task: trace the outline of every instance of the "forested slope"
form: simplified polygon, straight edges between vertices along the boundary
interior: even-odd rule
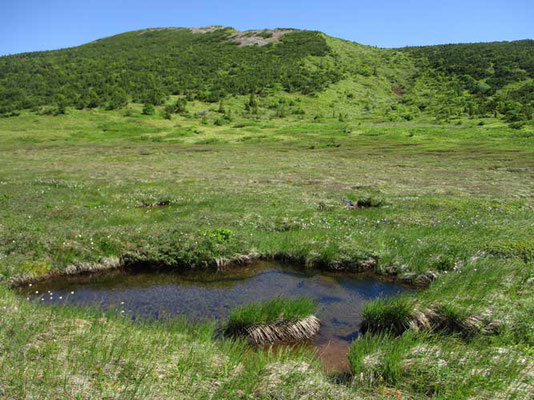
[[[0,58],[0,105],[4,110],[33,107],[54,102],[61,102],[81,108],[105,105],[114,108],[130,101],[160,105],[168,94],[183,94],[188,97],[210,102],[215,102],[228,95],[257,93],[266,88],[279,85],[288,92],[312,93],[341,78],[334,69],[318,65],[312,69],[304,66],[304,59],[309,56],[324,57],[331,51],[320,33],[294,31],[282,36],[279,43],[262,46],[240,46],[230,38],[236,32],[228,28],[197,34],[188,29],[154,29],[127,33],[100,40],[75,48],[47,52],[29,53]]]
[[[380,49],[332,38],[319,32],[284,29],[240,32],[230,28],[210,27],[197,29],[175,28],[151,29],[125,33],[69,49],[13,55],[0,58],[0,114],[11,116],[23,109],[38,111],[43,106],[57,107],[56,112],[63,113],[67,107],[116,109],[133,102],[158,106],[166,103],[169,95],[180,95],[184,101],[218,102],[227,97],[243,95],[269,96],[280,91],[304,95],[313,98],[334,85],[347,88],[345,108],[350,107],[355,96],[366,96],[364,109],[386,117],[395,115],[410,119],[428,115],[443,120],[460,116],[482,117],[489,116],[500,117],[511,123],[531,120],[534,101],[534,40],[416,47],[400,49]]]
[[[438,87],[443,95],[437,96],[445,109],[461,105],[464,112],[470,115],[501,114],[509,121],[518,121],[532,118],[534,99],[534,40],[523,40],[522,41],[443,45],[406,48],[402,50],[414,57],[418,71],[418,80],[428,82]]]

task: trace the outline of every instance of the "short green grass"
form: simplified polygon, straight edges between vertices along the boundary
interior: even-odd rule
[[[312,299],[306,298],[298,298],[294,299],[284,298],[276,298],[267,302],[257,303],[252,303],[236,308],[230,313],[226,327],[227,331],[235,332],[251,326],[263,324],[269,324],[283,321],[294,322],[314,314],[316,310],[316,304]]]

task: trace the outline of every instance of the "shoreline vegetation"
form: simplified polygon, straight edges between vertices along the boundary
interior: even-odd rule
[[[167,265],[144,259],[138,264],[134,261],[137,256],[128,254],[121,257],[105,257],[95,262],[81,262],[68,265],[65,269],[52,271],[42,275],[27,274],[10,277],[7,281],[8,287],[17,288],[44,281],[86,275],[100,274],[117,270],[123,270],[131,272],[152,270],[157,271],[167,270],[179,273],[188,271],[183,267],[177,267],[173,264]],[[334,260],[330,264],[318,263],[317,265],[309,264],[300,267],[307,269],[313,269],[337,272],[370,273],[408,285],[424,289],[440,276],[439,271],[428,271],[419,274],[407,272],[399,276],[396,268],[377,269],[377,260],[370,259],[362,261],[357,260],[340,262]],[[252,264],[256,262],[281,262],[285,264],[298,265],[298,261],[287,255],[278,255],[268,258],[255,253],[250,254],[240,254],[223,259],[219,258],[203,261],[204,268],[208,271],[217,271]]]
[[[0,58],[0,398],[135,399],[189,398],[194,399],[524,399],[534,391],[534,202],[534,149],[532,41],[387,50],[358,45],[313,32],[258,32],[238,34],[239,43],[267,43],[263,46],[244,46],[227,40],[235,31],[212,29],[203,34],[165,29],[131,32],[72,49]],[[116,269],[211,270],[260,260],[274,260],[316,269],[368,271],[421,287],[414,295],[370,302],[363,308],[362,334],[355,338],[349,352],[350,370],[342,377],[327,374],[312,350],[297,346],[252,349],[245,338],[217,338],[215,324],[191,324],[182,319],[153,323],[90,308],[44,306],[17,295],[16,286],[42,279]],[[136,73],[124,67],[135,54]]]

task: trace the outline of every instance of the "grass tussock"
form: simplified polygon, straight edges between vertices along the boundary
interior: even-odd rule
[[[366,308],[367,324],[373,322],[366,333],[353,342],[349,354],[354,383],[361,393],[373,398],[378,388],[385,387],[389,392],[408,393],[414,398],[473,399],[502,398],[527,398],[534,388],[532,384],[534,365],[529,355],[534,344],[532,332],[532,319],[528,317],[533,305],[533,283],[532,264],[525,264],[521,259],[505,264],[502,258],[482,256],[439,278],[430,288],[418,293],[410,302],[410,307],[406,307],[406,300],[401,297],[370,303]],[[510,302],[516,304],[511,309]]]
[[[486,314],[471,314],[453,304],[434,305],[422,310],[415,306],[414,300],[406,296],[400,296],[395,298],[377,300],[367,304],[362,312],[362,332],[399,335],[410,329],[417,331],[438,332],[451,335],[458,334],[466,338],[479,334],[489,335],[498,333],[502,328],[502,322]]]
[[[395,334],[400,334],[409,328],[409,323],[413,313],[413,301],[407,296],[399,296],[391,298],[380,299],[367,304],[362,313],[362,322],[361,329],[363,333],[370,332]]]
[[[418,310],[414,310],[412,317],[408,324],[409,327],[416,331],[423,329],[448,334],[458,334],[465,338],[469,338],[479,334],[484,334],[489,335],[498,333],[502,328],[502,321],[492,319],[490,315],[468,315],[466,312],[451,304],[446,304],[428,308],[422,311]]]
[[[295,321],[314,314],[316,309],[316,304],[312,299],[306,298],[289,299],[283,298],[276,298],[267,302],[259,303],[253,303],[242,306],[233,310],[230,314],[227,326],[230,329],[237,329],[240,327],[262,324],[267,324],[282,321]]]
[[[253,325],[237,331],[240,335],[247,337],[250,342],[257,346],[276,344],[288,344],[306,341],[314,337],[319,332],[321,323],[319,319],[312,315],[295,321],[281,321],[265,324]]]
[[[254,345],[262,345],[276,343],[286,343],[297,342],[309,339],[318,333],[320,326],[320,322],[314,315],[316,308],[315,302],[308,298],[290,299],[276,298],[270,301],[262,303],[252,303],[233,310],[225,327],[225,334],[233,336],[246,336]]]

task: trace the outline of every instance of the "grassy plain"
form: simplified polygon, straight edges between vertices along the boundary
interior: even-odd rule
[[[355,341],[351,353],[353,376],[344,384],[334,384],[306,349],[282,354],[251,352],[245,344],[212,340],[213,326],[189,326],[179,321],[168,324],[134,324],[126,319],[85,310],[40,307],[18,297],[4,284],[0,289],[0,396],[7,398],[181,398],[340,398],[349,397],[420,398],[521,398],[532,389],[532,352],[534,220],[533,207],[534,128],[512,130],[496,120],[459,120],[445,126],[426,120],[387,123],[371,118],[342,120],[328,116],[275,118],[252,116],[218,124],[215,109],[204,118],[144,116],[138,104],[112,112],[69,110],[68,115],[47,116],[24,113],[20,117],[0,119],[0,278],[4,283],[16,276],[36,277],[59,271],[74,263],[127,254],[129,260],[157,262],[162,268],[215,267],[217,260],[251,256],[291,261],[318,268],[355,268],[370,264],[376,272],[396,273],[399,278],[433,271],[438,281],[409,300],[411,309],[446,305],[460,319],[479,314],[503,324],[495,334],[478,333],[467,338],[455,332],[370,333]],[[349,208],[350,203],[371,197],[380,207]],[[388,312],[388,304],[369,305],[368,315]],[[200,111],[207,106],[197,103],[191,111]]]

